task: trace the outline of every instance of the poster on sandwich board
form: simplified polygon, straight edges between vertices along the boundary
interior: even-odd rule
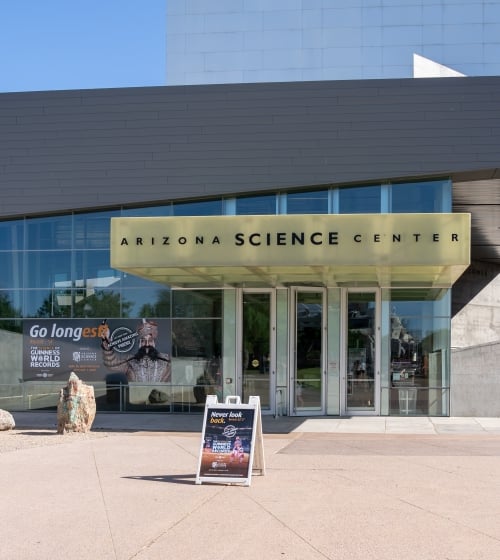
[[[208,395],[206,401],[196,481],[196,485],[205,482],[237,483],[246,486],[250,486],[252,473],[257,471],[261,474],[265,474],[262,428],[260,404],[259,396],[250,396],[248,404],[241,403],[240,397],[234,396],[226,397],[225,403],[218,403],[216,395]]]

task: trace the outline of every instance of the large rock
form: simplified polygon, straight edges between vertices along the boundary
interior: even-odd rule
[[[0,431],[3,431],[13,429],[15,426],[15,422],[13,417],[12,414],[7,411],[0,409]]]
[[[96,404],[93,386],[87,385],[81,381],[75,373],[71,371],[67,386],[61,390],[57,410],[57,433],[62,434],[69,432],[80,432],[85,433],[90,431],[96,412]]]
[[[148,397],[148,399],[149,403],[154,404],[168,403],[168,397],[166,393],[167,392],[160,391],[156,389],[153,389],[150,393]]]

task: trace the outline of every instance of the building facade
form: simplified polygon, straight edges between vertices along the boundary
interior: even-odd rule
[[[355,79],[406,78],[414,76],[414,55],[419,61],[430,60],[469,76],[500,75],[500,2],[495,0],[228,0],[206,2],[184,0],[167,0],[166,73],[168,85]]]
[[[72,371],[95,386],[99,410],[190,412],[202,409],[206,394],[259,396],[265,413],[297,415],[499,415],[498,317],[499,211],[500,79],[495,77],[387,80],[188,86],[0,94],[1,133],[0,270],[1,331],[0,398],[4,409],[37,409],[55,406],[60,388]]]

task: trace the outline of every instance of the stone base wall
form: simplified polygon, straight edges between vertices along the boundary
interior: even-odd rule
[[[452,350],[451,357],[451,416],[500,417],[500,342],[469,348]]]
[[[500,266],[492,263],[478,262],[474,261],[452,288],[451,348],[468,348],[486,344],[500,342]]]

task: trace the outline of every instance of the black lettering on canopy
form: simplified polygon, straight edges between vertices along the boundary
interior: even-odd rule
[[[295,233],[297,232],[292,232],[292,245],[301,244],[299,245],[304,245],[305,240],[304,233],[305,232]]]

